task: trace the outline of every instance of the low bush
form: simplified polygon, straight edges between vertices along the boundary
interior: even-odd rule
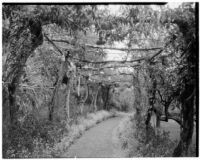
[[[161,131],[157,130],[156,134],[154,130],[150,125],[147,132],[146,133],[145,117],[136,115],[137,116],[130,116],[122,121],[118,129],[118,136],[120,140],[121,144],[121,147],[127,152],[127,156],[130,157],[171,157],[175,146],[176,146],[177,142],[178,141],[172,141],[169,136],[169,132]]]
[[[151,125],[148,127],[148,131],[146,131],[146,127],[145,122],[146,117],[145,116],[141,116],[135,115],[134,119],[136,122],[136,127],[135,138],[136,138],[138,142],[137,151],[137,155],[135,156],[150,157],[171,157],[175,146],[176,146],[177,142],[178,141],[173,141],[170,139],[169,132],[157,130],[157,132],[155,132],[155,131]]]
[[[11,134],[9,134],[7,139],[10,141],[8,141],[3,143],[3,157],[6,158],[18,158],[39,157],[37,156],[42,157],[44,153],[42,153],[42,151],[46,152],[48,149],[53,147],[55,143],[56,143],[61,139],[63,138],[64,134],[66,135],[67,134],[69,129],[66,126],[66,125],[65,121],[59,122],[39,121],[31,114],[30,114],[25,117],[23,124],[18,122],[15,126],[12,126],[11,130],[12,130]]]
[[[121,103],[121,111],[127,112],[131,107],[130,104],[130,102],[126,100],[122,100]]]
[[[86,118],[82,117],[77,117],[77,123],[70,126],[68,121],[52,122],[47,121],[41,122],[37,121],[32,115],[28,115],[25,120],[23,124],[18,124],[12,127],[12,134],[9,135],[9,141],[4,144],[3,149],[3,157],[6,158],[45,158],[60,157],[61,154],[66,151],[69,146],[73,143],[75,139],[79,138],[83,133],[86,130],[92,127],[97,123],[114,116],[114,114],[106,111],[97,111],[99,112],[87,114]]]
[[[197,152],[196,147],[197,147],[195,143],[193,143],[189,146],[188,150],[188,154],[187,157],[196,157],[197,155],[196,154]]]
[[[132,130],[132,124],[130,120],[132,118],[129,116],[125,118],[120,122],[120,123],[117,130],[117,135],[120,141],[121,145],[124,150],[128,148],[129,139],[129,135],[132,135],[130,134]]]

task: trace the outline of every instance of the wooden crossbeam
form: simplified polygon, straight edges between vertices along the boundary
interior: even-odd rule
[[[151,56],[148,56],[139,58],[132,60],[118,61],[113,61],[115,60],[109,61],[95,61],[81,60],[77,58],[72,58],[78,60],[79,60],[79,62],[94,64],[106,64],[115,63],[119,63],[123,64],[128,63],[138,62],[146,60],[151,60],[160,54],[161,54],[164,49],[160,49],[159,51],[155,53]]]
[[[157,50],[161,49],[164,47],[159,47],[143,48],[124,48],[108,47],[95,45],[87,44],[80,44],[82,45],[89,48],[100,49],[107,49],[111,50],[126,51],[145,51],[145,52]],[[51,41],[56,42],[66,43],[69,44],[73,45],[74,44],[70,42],[72,41],[60,39],[51,39]]]
[[[145,48],[122,48],[110,47],[106,47],[94,45],[86,44],[85,46],[87,47],[99,49],[107,49],[112,50],[127,51],[147,51],[145,52],[149,51],[152,51],[161,49],[164,47],[159,47]]]
[[[117,74],[91,74],[91,76],[123,76],[121,75],[125,76],[123,75],[133,76],[133,74],[129,73],[121,73]]]
[[[83,67],[80,69],[84,71],[85,69],[85,71],[89,70],[96,71],[110,68],[134,68],[140,66],[140,64],[137,64],[133,65],[120,65],[108,66],[96,68],[94,67]]]

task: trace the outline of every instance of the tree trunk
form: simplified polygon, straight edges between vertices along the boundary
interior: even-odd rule
[[[98,94],[100,87],[99,85],[96,93],[94,97],[94,107],[95,113],[97,110],[97,103],[96,105],[97,101]]]
[[[133,74],[133,79],[134,93],[135,98],[134,101],[134,106],[136,109],[136,114],[139,116],[141,116],[142,107],[141,104],[141,97],[142,97],[141,95],[140,82],[138,78],[139,76],[139,71],[137,70],[135,77]]]
[[[152,111],[151,109],[148,109],[147,114],[147,118],[145,122],[146,128],[146,138],[145,143],[148,143],[149,139],[149,133],[150,123],[151,119]]]
[[[182,110],[183,122],[183,126],[181,130],[180,137],[181,138],[178,145],[175,149],[173,155],[175,157],[179,157],[183,155],[181,154],[185,154],[187,155],[188,148],[191,142],[193,133],[194,123],[194,96],[191,96],[193,92],[193,89],[194,87],[190,85],[186,85],[186,87],[184,92],[182,95]]]
[[[11,83],[8,87],[9,97],[10,115],[11,124],[15,125],[14,124],[16,123],[17,119],[18,105],[17,107],[16,100],[16,94],[15,94],[17,87],[14,83]]]
[[[90,105],[92,108],[94,112],[95,110],[94,105],[95,97],[95,93],[91,95],[92,100]]]
[[[160,126],[160,115],[158,114],[156,114],[156,127],[159,128]]]
[[[90,96],[89,98],[90,92],[90,88],[88,84],[88,82],[86,82],[87,92],[86,99],[85,97],[84,104],[88,103],[87,104],[89,103]]]
[[[8,83],[8,93],[7,98],[9,102],[8,102],[10,113],[10,125],[14,125],[18,122],[17,118],[17,114],[19,107],[16,102],[16,92],[18,88],[20,81],[21,78],[24,73],[24,67],[26,66],[26,62],[29,57],[34,51],[37,47],[43,43],[43,40],[42,29],[40,21],[36,20],[32,21],[33,23],[29,26],[30,32],[26,33],[23,28],[25,24],[21,24],[22,27],[18,27],[16,31],[16,23],[11,21],[11,31],[10,35],[12,35],[12,39],[10,41],[10,53],[7,58],[5,65],[5,70],[2,72],[4,73],[3,77],[3,81],[7,83]],[[35,35],[35,30],[38,30],[37,35]],[[15,22],[18,23],[23,23],[23,21],[19,22]],[[30,22],[25,21],[28,23]],[[2,95],[5,96],[7,95]],[[34,31],[33,30],[34,27]]]
[[[70,85],[67,90],[67,94],[66,103],[67,114],[67,118],[70,119],[70,89],[71,91],[70,87]]]
[[[78,98],[80,95],[80,75],[78,78],[78,83],[77,90]]]
[[[166,121],[168,122],[168,114],[169,116],[168,110],[170,103],[165,103],[164,107],[166,108],[164,108],[165,110]]]
[[[104,103],[103,109],[108,110],[108,106],[109,96],[110,86],[106,86],[104,87],[103,88],[103,96],[102,94]]]
[[[85,83],[86,90],[86,94],[82,102],[81,103],[80,107],[81,111],[81,114],[83,114],[84,106],[88,98],[89,94],[89,87],[86,79],[86,85]]]
[[[49,120],[52,121],[53,121],[54,107],[58,106],[57,105],[57,100],[56,102],[57,98],[58,92],[62,82],[64,76],[68,69],[68,64],[67,66],[66,61],[62,61],[59,71],[57,82],[56,81],[55,87],[53,91],[52,97],[50,102],[49,109]]]

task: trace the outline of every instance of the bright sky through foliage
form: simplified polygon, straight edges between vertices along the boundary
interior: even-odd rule
[[[106,59],[109,60],[122,60],[125,55],[126,57],[126,52],[113,50],[107,50],[106,52],[108,53]],[[108,5],[108,10],[109,10],[111,14],[115,14],[116,15],[120,14],[120,6],[122,5]],[[181,5],[182,2],[171,2],[167,3],[167,6],[169,6],[169,8],[173,9],[179,7],[177,6]],[[125,42],[115,42],[113,46],[113,47],[117,47],[121,48],[126,47],[124,43]],[[160,9],[159,6],[155,5],[151,5],[151,6],[154,10],[158,10]]]

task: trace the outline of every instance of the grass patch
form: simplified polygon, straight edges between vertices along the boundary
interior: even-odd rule
[[[122,148],[125,152],[127,157],[171,157],[171,156],[173,152],[174,146],[176,146],[177,142],[170,139],[169,132],[163,131],[159,131],[156,135],[153,129],[149,130],[149,133],[146,135],[146,130],[145,126],[144,117],[141,117],[141,119],[135,119],[138,118],[133,116],[129,116],[122,120],[118,127],[118,131],[117,134]],[[148,141],[145,140],[148,139]],[[137,124],[135,123],[138,122]]]
[[[119,124],[117,130],[117,137],[119,140],[121,147],[124,151],[126,153],[126,157],[130,157],[127,155],[130,153],[128,153],[130,149],[131,146],[135,146],[137,145],[136,141],[134,141],[134,132],[133,127],[134,129],[132,121],[133,117],[132,115],[128,115],[130,116],[126,116]],[[135,142],[135,144],[131,143],[133,142]]]

